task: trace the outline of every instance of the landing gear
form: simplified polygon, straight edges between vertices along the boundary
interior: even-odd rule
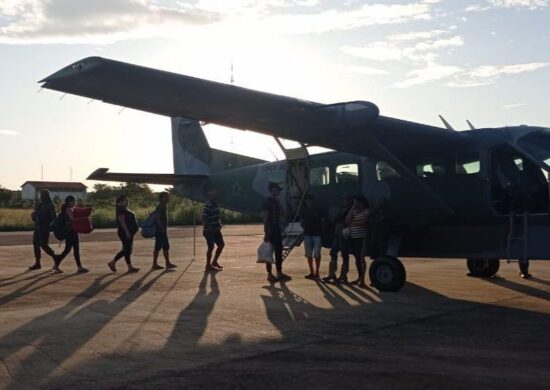
[[[486,278],[494,276],[498,272],[500,265],[500,259],[471,259],[467,259],[467,267],[470,272],[470,276],[479,277],[486,277]]]
[[[406,279],[406,271],[401,261],[397,257],[382,256],[375,259],[372,263],[369,269],[369,275],[372,286],[383,292],[395,292],[400,290],[404,284]]]

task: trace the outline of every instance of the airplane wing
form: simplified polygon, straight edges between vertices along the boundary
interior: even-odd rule
[[[199,182],[208,180],[208,176],[202,175],[187,175],[165,174],[130,173],[112,173],[106,168],[99,168],[90,175],[87,180],[122,182],[142,183],[151,184],[167,185],[194,184]]]
[[[87,97],[130,108],[172,117],[180,116],[233,128],[248,130],[359,155],[371,155],[376,152],[376,145],[369,141],[375,139],[396,155],[405,157],[413,153],[424,155],[435,147],[439,150],[465,143],[468,138],[463,134],[436,127],[380,116],[378,107],[373,103],[360,101],[332,104],[324,104],[257,91],[121,62],[97,57],[89,57],[68,66],[41,81],[44,88]],[[415,147],[410,148],[412,141]]]

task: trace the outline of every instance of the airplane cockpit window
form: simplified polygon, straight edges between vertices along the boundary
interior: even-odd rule
[[[550,129],[545,129],[525,135],[518,140],[518,146],[537,160],[544,163],[550,170]]]
[[[337,184],[357,184],[359,181],[359,169],[358,164],[347,164],[343,165],[338,165],[336,168],[336,173],[335,180]]]
[[[396,178],[400,178],[400,174],[390,165],[387,162],[383,161],[379,161],[376,165],[376,169],[377,177],[378,181],[383,181],[389,179]]]
[[[455,167],[456,171],[456,174],[461,175],[471,175],[478,174],[481,169],[480,157],[479,153],[475,152],[469,152],[467,153],[459,154],[456,159],[456,163]]]
[[[310,170],[310,185],[313,186],[325,186],[330,184],[330,168],[328,167],[315,167]]]

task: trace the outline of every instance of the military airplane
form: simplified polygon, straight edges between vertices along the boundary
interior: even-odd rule
[[[550,128],[524,126],[477,129],[458,131],[382,116],[374,103],[363,101],[324,104],[277,95],[97,57],[89,57],[76,62],[41,80],[44,88],[82,96],[125,107],[171,117],[174,155],[174,174],[116,174],[100,168],[89,177],[95,180],[127,181],[174,185],[176,191],[191,199],[204,200],[204,186],[214,186],[219,189],[220,204],[229,209],[258,214],[269,182],[284,183],[286,204],[292,219],[298,212],[305,192],[313,194],[325,209],[334,208],[344,194],[363,194],[373,204],[383,204],[384,226],[383,248],[371,264],[369,271],[371,283],[381,291],[398,291],[406,281],[406,270],[398,257],[465,258],[471,275],[487,278],[496,274],[502,260],[550,259],[550,246],[545,244],[550,234],[550,218],[548,173],[550,169]],[[201,126],[209,123],[266,134],[281,139],[298,141],[301,147],[284,150],[287,157],[285,161],[267,162],[209,148]],[[310,156],[307,148],[313,145],[328,148],[335,151]]]

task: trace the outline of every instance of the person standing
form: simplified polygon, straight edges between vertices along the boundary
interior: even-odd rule
[[[366,287],[365,281],[366,267],[364,243],[367,236],[367,220],[369,211],[368,208],[368,201],[365,197],[360,195],[355,197],[353,203],[352,207],[346,218],[346,222],[349,226],[350,232],[352,251],[356,261],[358,278],[351,283],[363,288]]]
[[[50,229],[50,224],[56,217],[56,211],[55,206],[51,199],[49,191],[45,189],[40,191],[40,201],[36,206],[32,214],[32,218],[34,222],[33,245],[35,260],[35,264],[29,267],[29,270],[37,270],[41,269],[41,249],[53,259],[55,258],[55,254],[53,250],[49,245]]]
[[[77,222],[88,219],[85,217],[75,217],[73,213],[76,202],[75,196],[70,195],[65,198],[64,203],[61,208],[61,213],[67,233],[65,241],[65,247],[62,253],[54,257],[55,263],[53,270],[54,273],[61,273],[63,272],[59,267],[61,263],[64,259],[72,250],[76,264],[78,268],[77,273],[86,273],[90,271],[82,266],[80,257],[79,234],[75,232],[72,226],[72,222]]]
[[[139,268],[134,267],[131,262],[131,256],[133,249],[134,236],[139,230],[136,218],[135,213],[128,209],[128,198],[126,195],[122,195],[116,198],[116,211],[117,233],[122,245],[122,249],[117,253],[112,261],[108,263],[108,267],[114,272],[116,272],[116,265],[117,261],[124,257],[128,268],[128,273],[134,273],[139,271]]]
[[[323,234],[325,223],[325,217],[323,212],[319,209],[315,203],[315,199],[313,195],[307,195],[305,198],[303,207],[301,211],[300,221],[304,232],[304,240],[305,256],[307,260],[310,273],[304,277],[307,279],[319,279],[319,271],[321,260],[322,234]],[[314,269],[313,260],[315,260],[315,267]]]
[[[346,283],[349,281],[347,277],[349,270],[349,256],[351,247],[349,233],[344,237],[344,229],[346,229],[346,218],[350,211],[353,202],[353,198],[350,194],[343,198],[343,202],[342,206],[334,218],[334,238],[330,252],[331,260],[329,264],[329,275],[322,280],[329,283],[331,281],[335,282]],[[342,264],[339,277],[336,275],[338,267],[337,265],[339,252],[341,253],[342,259]]]
[[[264,202],[262,206],[262,215],[264,226],[264,242],[269,242],[273,246],[275,258],[275,264],[277,276],[274,276],[272,270],[272,264],[266,264],[266,270],[268,275],[267,280],[271,283],[279,281],[290,281],[291,277],[284,274],[282,270],[283,256],[283,246],[281,224],[284,213],[279,197],[281,190],[278,184],[271,182],[268,186],[269,195]]]
[[[203,227],[203,236],[205,237],[207,244],[207,249],[206,258],[207,262],[205,270],[208,271],[221,271],[223,268],[218,261],[221,255],[225,245],[222,233],[221,231],[222,227],[219,208],[215,198],[217,194],[215,189],[209,188],[206,193],[208,201],[204,204],[202,213]],[[215,247],[216,249],[213,260],[212,256]]]
[[[169,201],[169,195],[166,191],[159,194],[159,203],[155,210],[156,221],[155,246],[154,246],[152,270],[159,270],[165,268],[158,264],[158,257],[161,250],[162,250],[165,261],[165,266],[167,270],[178,267],[170,262],[169,255],[170,246],[167,232],[168,222],[167,205]]]

